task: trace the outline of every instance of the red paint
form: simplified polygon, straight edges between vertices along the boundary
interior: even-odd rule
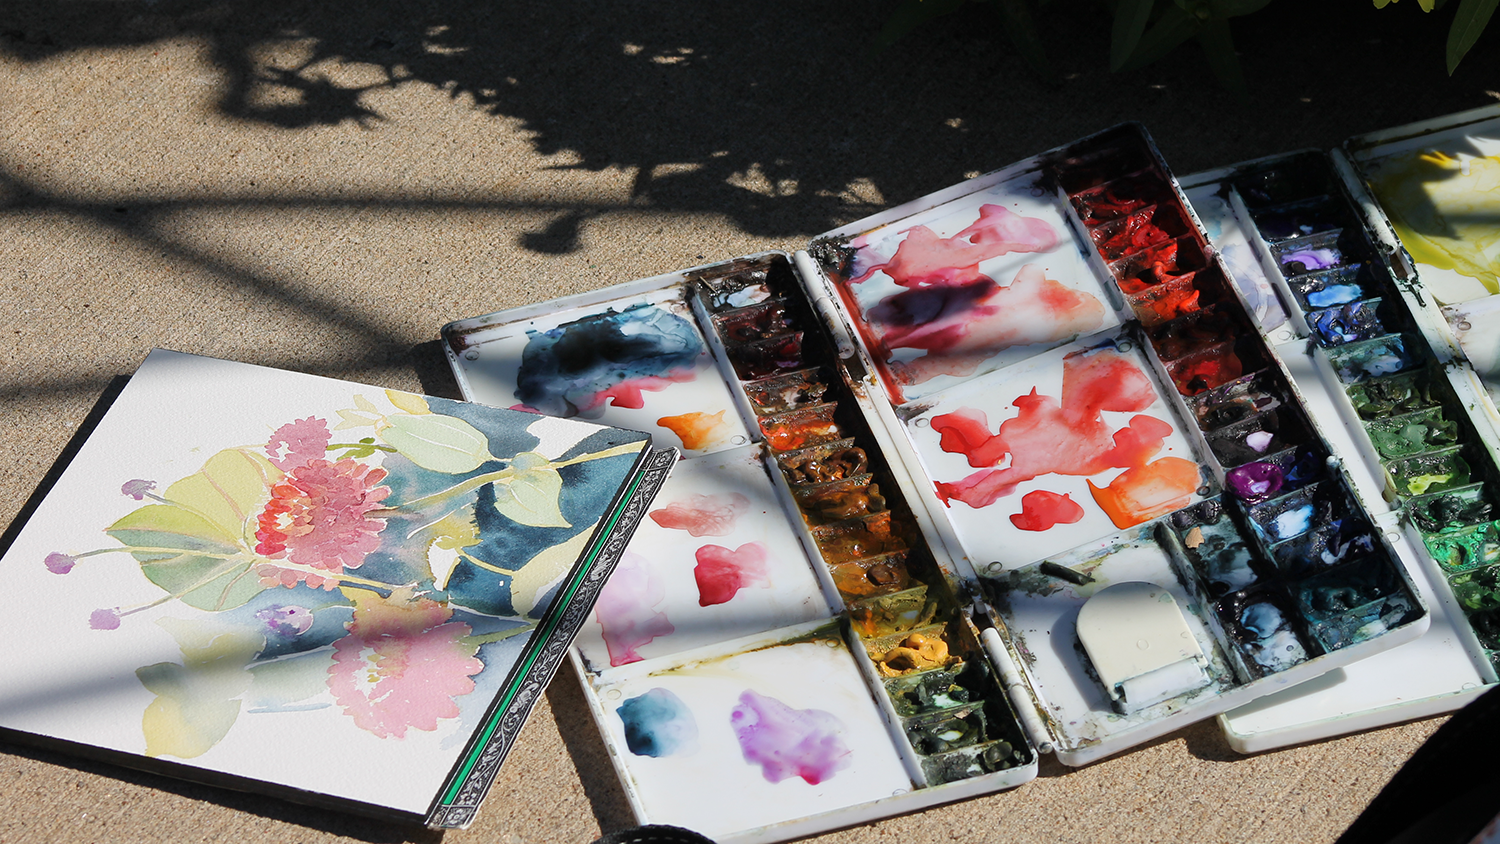
[[[694,369],[683,369],[670,372],[665,376],[650,376],[627,380],[592,395],[578,402],[579,412],[587,412],[611,402],[616,407],[632,409],[641,409],[644,405],[643,391],[659,392],[668,388],[674,383],[684,383],[696,380],[696,373]],[[531,408],[517,405],[515,409],[531,410]]]
[[[1225,343],[1209,349],[1200,354],[1170,364],[1169,368],[1175,385],[1182,395],[1191,396],[1224,384],[1241,376],[1244,370],[1243,362],[1234,351],[1231,344]]]
[[[990,434],[985,413],[969,408],[934,417],[930,426],[940,434],[940,446],[947,452],[965,454],[970,465],[982,469],[958,482],[937,482],[937,492],[947,505],[954,499],[978,509],[1012,493],[1018,484],[1046,474],[1091,476],[1114,468],[1140,468],[1158,452],[1172,429],[1168,423],[1150,416],[1136,415],[1125,427],[1113,430],[1101,415],[1105,412],[1139,412],[1153,405],[1156,397],[1149,378],[1129,359],[1110,350],[1090,354],[1076,353],[1065,358],[1060,402],[1035,390],[1013,401],[1020,414],[1002,423],[997,433]],[[1002,462],[1008,454],[1011,465],[1000,469],[990,468]]]
[[[688,531],[691,536],[725,536],[732,533],[739,516],[749,511],[751,501],[739,492],[726,495],[708,495],[694,494],[685,500],[673,501],[663,508],[651,511],[648,516],[662,528]]]
[[[695,552],[697,563],[693,572],[700,595],[699,604],[703,607],[723,604],[734,598],[739,590],[756,585],[770,587],[767,548],[759,542],[750,542],[734,550],[715,545],[705,545]]]
[[[1009,517],[1012,523],[1021,530],[1034,531],[1047,531],[1058,524],[1072,524],[1081,520],[1085,514],[1083,508],[1066,494],[1060,494],[1045,490],[1035,490],[1022,496],[1022,512]]]
[[[901,286],[911,288],[958,286],[989,279],[977,269],[982,261],[1014,252],[1045,252],[1058,244],[1058,233],[1044,220],[1020,216],[999,205],[988,204],[979,208],[979,217],[974,223],[950,238],[941,238],[927,226],[917,226],[907,230],[906,237],[890,260],[867,266],[861,274],[850,279],[851,285],[862,282],[878,271],[883,271]]]
[[[1144,173],[1113,180],[1100,187],[1075,196],[1072,201],[1086,225],[1096,225],[1158,202],[1168,195],[1162,180],[1153,173]]]
[[[1184,254],[1180,248],[1181,240],[1172,240],[1120,261],[1112,267],[1120,281],[1121,290],[1129,296],[1155,287],[1192,276],[1197,270],[1198,256],[1191,252]]]

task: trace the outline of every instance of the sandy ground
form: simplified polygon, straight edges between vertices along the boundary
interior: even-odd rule
[[[63,0],[0,3],[0,314],[0,525],[10,522],[104,388],[156,346],[456,397],[434,338],[444,322],[744,253],[793,248],[829,228],[1125,120],[1143,121],[1179,174],[1291,149],[1334,146],[1350,135],[1494,102],[1500,33],[1490,33],[1451,80],[1441,66],[1447,16],[1424,16],[1413,2],[1375,12],[1368,3],[1326,4],[1298,19],[1282,7],[1237,23],[1251,95],[1239,101],[1215,86],[1196,44],[1141,72],[1107,73],[1108,21],[1096,3],[1054,2],[1039,17],[1054,72],[1044,78],[1021,61],[982,5],[941,20],[877,56],[868,49],[889,4],[644,2],[520,4],[493,0],[391,0],[315,6],[288,0]],[[1250,758],[1233,753],[1210,722],[1080,771],[1047,762],[1038,781],[1021,789],[831,834],[832,841],[1332,841],[1442,719],[1434,719]],[[202,787],[0,743],[0,842],[437,840],[439,835]],[[586,842],[633,821],[570,669],[565,668],[532,718],[474,829],[440,836],[451,842]]]

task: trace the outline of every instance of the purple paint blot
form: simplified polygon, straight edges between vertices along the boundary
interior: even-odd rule
[[[69,573],[77,562],[76,558],[59,552],[52,552],[47,555],[44,561],[47,570],[55,574],[65,574]]]
[[[595,608],[595,618],[603,629],[602,635],[608,650],[611,667],[640,661],[643,657],[636,650],[660,636],[671,634],[675,629],[665,614],[652,609],[665,598],[665,586],[660,579],[654,577],[648,559],[627,550],[601,592]]]
[[[90,616],[90,627],[97,630],[110,630],[117,629],[120,625],[120,617],[117,609],[97,609]]]
[[[1284,487],[1285,475],[1282,469],[1275,464],[1257,461],[1245,464],[1227,472],[1225,477],[1226,483],[1236,496],[1249,503],[1257,503],[1275,496]]]
[[[761,765],[766,781],[777,783],[795,775],[812,785],[818,784],[852,765],[852,753],[840,736],[843,731],[843,723],[831,713],[816,709],[796,710],[774,698],[746,689],[729,716],[747,763]]]
[[[148,493],[156,488],[156,482],[144,479],[131,479],[124,483],[121,488],[121,493],[138,501],[143,500]]]

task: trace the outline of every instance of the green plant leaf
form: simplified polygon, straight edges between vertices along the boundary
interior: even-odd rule
[[[1373,0],[1374,6],[1377,9],[1382,9],[1389,5],[1394,0]]]
[[[472,471],[491,459],[487,437],[467,422],[455,417],[438,414],[395,414],[387,418],[388,425],[379,430],[379,437],[421,468],[451,474],[464,474]]]
[[[882,51],[921,26],[938,17],[954,12],[963,5],[966,0],[904,0],[888,17],[875,39],[874,48],[876,52]]]
[[[155,504],[139,508],[114,523],[105,532],[131,549],[130,553],[140,564],[143,575],[154,584],[193,607],[209,611],[221,611],[242,605],[264,590],[251,570],[254,558],[224,536],[219,528],[199,514],[175,506]]]
[[[520,524],[536,527],[572,527],[560,511],[559,501],[563,480],[546,458],[534,452],[523,452],[516,455],[512,465],[514,474],[510,477],[496,482],[496,509],[503,515]]]
[[[1176,6],[1168,6],[1142,36],[1133,54],[1119,70],[1125,71],[1137,69],[1157,61],[1188,39],[1196,35],[1202,23],[1197,17]]]
[[[1049,76],[1051,72],[1039,34],[1026,7],[1024,0],[995,0],[994,9],[999,16],[1010,40],[1020,55],[1038,72]]]
[[[1461,0],[1450,29],[1447,44],[1447,69],[1450,76],[1455,72],[1457,66],[1481,35],[1500,2],[1500,0]]]
[[[1247,15],[1260,10],[1269,4],[1270,0],[1208,0],[1208,8],[1212,18],[1227,18]]]
[[[223,537],[234,543],[248,541],[246,524],[259,512],[270,497],[270,487],[284,476],[265,456],[248,449],[233,448],[221,451],[209,458],[199,471],[172,484],[164,493],[163,498],[201,515],[214,526]]]
[[[1199,31],[1197,38],[1216,77],[1227,89],[1243,98],[1249,96],[1239,59],[1234,49],[1228,19],[1214,18],[1205,22]]]
[[[1111,45],[1111,71],[1119,70],[1136,48],[1149,20],[1154,0],[1121,0],[1115,5]]]

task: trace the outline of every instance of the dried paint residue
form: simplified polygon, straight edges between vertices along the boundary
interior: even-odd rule
[[[697,751],[699,733],[695,718],[681,698],[667,688],[655,687],[638,696],[626,699],[616,711],[622,721],[627,747],[635,755],[657,758],[676,755],[690,755]]]
[[[769,587],[768,550],[761,542],[753,541],[732,550],[718,545],[705,545],[695,552],[697,563],[693,572],[700,595],[699,604],[704,607],[727,603],[742,589],[754,586]]]
[[[1099,328],[1106,312],[1097,298],[1048,278],[1040,267],[1030,264],[1023,267],[1007,288],[977,269],[982,261],[1014,252],[1045,252],[1057,247],[1058,233],[1043,219],[1021,217],[998,205],[984,205],[976,222],[951,238],[941,238],[924,225],[911,228],[890,260],[871,263],[867,248],[857,258],[864,271],[850,280],[851,284],[861,283],[880,270],[904,290],[887,297],[868,311],[867,317],[887,349],[907,348],[928,350],[931,354],[913,361],[892,361],[892,373],[903,383],[918,384],[940,375],[969,375],[987,358],[1005,348],[1059,340]]]
[[[1128,503],[1161,501],[1168,490],[1176,490],[1172,498],[1190,494],[1199,485],[1195,465],[1190,484],[1176,463],[1194,464],[1174,458],[1172,464],[1145,471],[1173,430],[1168,423],[1147,414],[1133,416],[1125,427],[1112,430],[1101,414],[1105,412],[1139,412],[1153,405],[1156,396],[1148,377],[1130,360],[1112,351],[1075,353],[1065,358],[1060,400],[1033,391],[1012,401],[1021,413],[1002,423],[997,434],[990,432],[985,412],[966,407],[931,419],[943,451],[965,454],[970,465],[982,469],[957,482],[936,482],[937,492],[947,505],[955,499],[978,509],[1012,493],[1019,484],[1047,474],[1091,476],[1116,468],[1130,469],[1108,487],[1120,498],[1114,505],[1117,513],[1133,518],[1121,527],[1139,523],[1140,507]],[[1000,464],[1008,455],[1011,463],[1005,468],[987,468]]]
[[[1150,464],[1132,468],[1120,474],[1105,487],[1099,487],[1088,481],[1090,490],[1095,500],[1117,527],[1126,528],[1187,506],[1200,481],[1198,466],[1191,461],[1175,457],[1164,457]]]
[[[1035,490],[1022,496],[1022,512],[1009,517],[1012,523],[1021,530],[1034,531],[1047,531],[1058,524],[1072,524],[1081,520],[1085,514],[1083,508],[1066,494],[1060,494],[1045,490]]]
[[[691,412],[675,416],[662,417],[657,420],[658,424],[672,431],[682,441],[684,449],[696,451],[712,447],[725,441],[733,432],[732,427],[724,421],[727,411],[723,410],[716,413]]]
[[[611,401],[616,407],[643,408],[643,391],[660,391],[675,383],[695,380],[696,361],[705,348],[701,337],[689,321],[655,305],[641,304],[620,312],[597,314],[545,331],[530,331],[518,373],[516,395],[521,401],[517,408],[563,417],[591,415]]]
[[[761,767],[765,779],[773,784],[796,775],[813,786],[820,783],[852,765],[852,752],[840,737],[844,725],[834,714],[818,709],[797,710],[774,698],[746,689],[730,714],[730,722],[737,736],[745,761]]]
[[[664,508],[649,512],[650,518],[663,528],[684,530],[694,537],[709,536],[726,536],[733,532],[738,517],[750,509],[750,500],[739,492],[725,495],[710,495],[694,494],[683,500],[672,501]]]
[[[653,575],[650,562],[639,554],[627,550],[601,592],[595,608],[595,618],[603,629],[602,635],[609,653],[611,667],[640,661],[642,657],[636,650],[657,638],[671,634],[675,629],[665,614],[652,609],[665,598],[665,585]]]

